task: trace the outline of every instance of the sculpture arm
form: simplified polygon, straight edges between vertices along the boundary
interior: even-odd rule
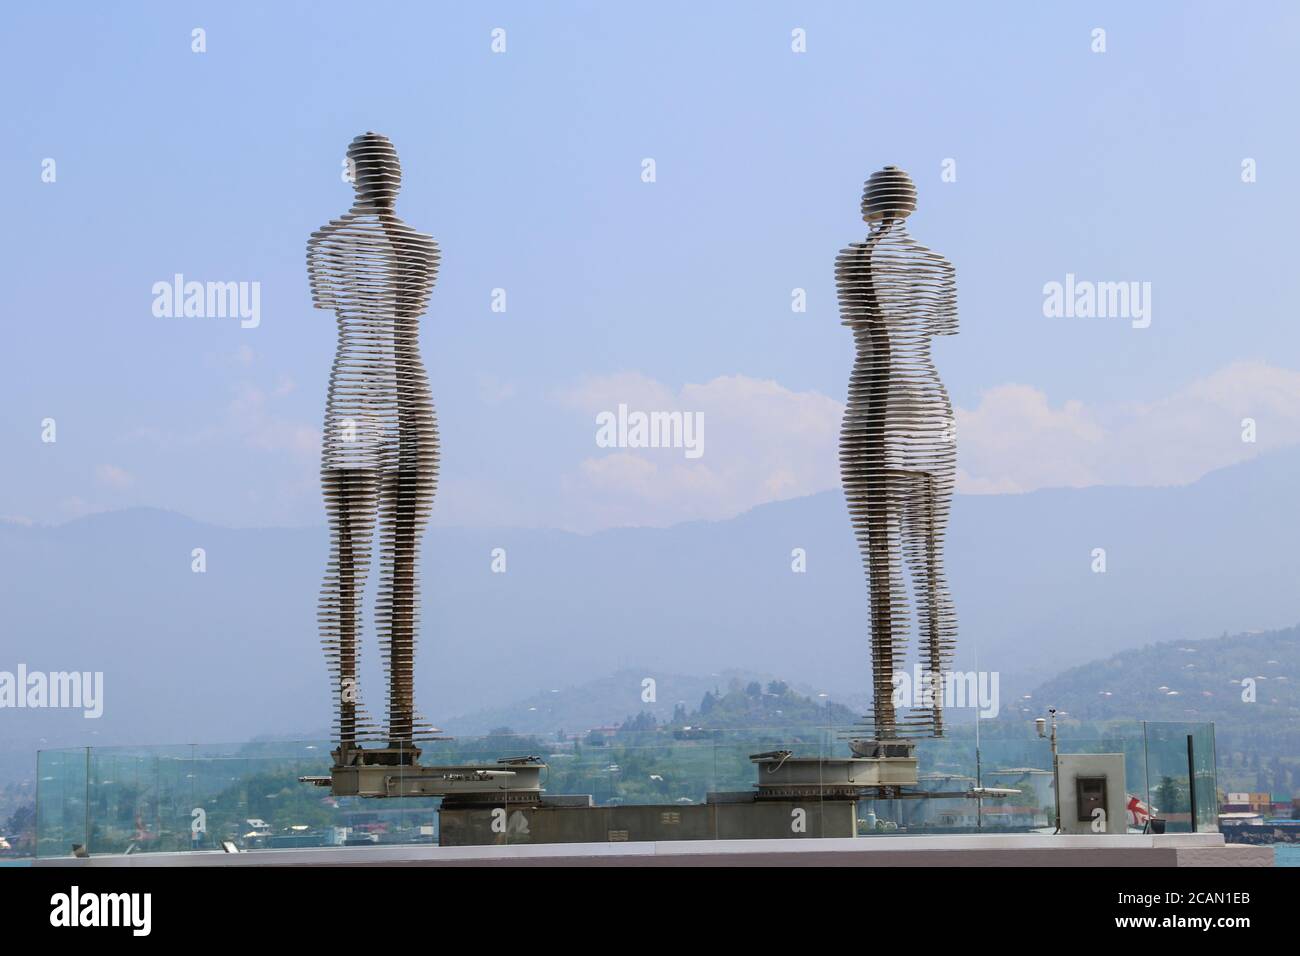
[[[838,254],[835,264],[835,275],[841,323],[850,326],[873,315],[869,305],[866,292],[869,286],[870,258],[869,249],[862,245],[850,245]]]
[[[307,253],[307,269],[311,293],[314,307],[320,309],[335,309],[337,305],[335,278],[337,274],[337,265],[332,252],[328,226],[312,235],[308,242]]]
[[[940,335],[950,335],[959,333],[955,271],[951,264],[944,259],[941,269],[941,278],[938,299],[938,311],[934,321],[933,334]]]

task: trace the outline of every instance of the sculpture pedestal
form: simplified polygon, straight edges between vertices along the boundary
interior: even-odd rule
[[[468,801],[482,800],[496,804],[537,802],[541,795],[541,773],[547,766],[538,759],[530,757],[506,759],[490,765],[460,765],[424,766],[417,764],[395,765],[378,762],[359,762],[346,766],[333,766],[329,776],[303,777],[299,781],[330,788],[334,796],[389,797],[452,797]]]
[[[758,772],[756,799],[760,800],[815,797],[825,799],[857,800],[865,788],[898,788],[917,785],[917,759],[913,756],[864,757],[795,757],[791,751],[774,751],[750,756]]]

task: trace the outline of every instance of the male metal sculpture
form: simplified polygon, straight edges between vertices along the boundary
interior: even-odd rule
[[[870,589],[873,714],[864,722],[870,739],[851,741],[859,756],[903,756],[911,751],[904,738],[944,734],[940,685],[932,683],[929,695],[907,714],[897,713],[894,678],[903,668],[910,617],[903,577],[904,559],[910,569],[918,612],[920,666],[930,680],[937,680],[950,663],[956,638],[956,618],[943,570],[943,542],[956,470],[952,407],[930,356],[930,336],[957,332],[955,276],[950,262],[910,238],[904,221],[916,208],[916,188],[905,171],[889,165],[871,176],[864,189],[861,213],[872,229],[864,242],[851,243],[835,260],[842,322],[853,330],[856,352],[840,443],[842,481]]]
[[[417,572],[420,540],[432,506],[438,468],[438,434],[427,376],[419,354],[418,319],[427,307],[440,259],[435,240],[410,228],[395,215],[393,204],[401,181],[396,150],[386,137],[369,131],[353,140],[346,153],[356,200],[349,211],[312,234],[307,247],[307,264],[314,306],[336,313],[339,340],[329,384],[322,453],[322,485],[331,531],[331,554],[320,596],[318,617],[335,699],[336,767],[372,764],[405,765],[418,762],[419,750],[412,742],[435,732],[417,717],[413,702],[413,664],[419,613]],[[358,666],[363,598],[376,520],[381,525],[381,573],[376,610],[376,628],[387,674],[387,728],[375,729],[361,703]],[[380,746],[364,749],[362,741],[380,741]]]

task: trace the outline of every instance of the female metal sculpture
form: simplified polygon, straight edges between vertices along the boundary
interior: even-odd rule
[[[930,336],[957,332],[954,270],[948,261],[910,238],[903,221],[916,207],[916,188],[905,172],[890,165],[869,177],[862,198],[862,214],[872,229],[864,242],[851,243],[835,260],[842,322],[853,330],[856,354],[841,433],[840,454],[843,485],[870,589],[873,713],[867,724],[873,741],[855,741],[854,750],[864,755],[901,755],[897,746],[882,754],[880,744],[908,737],[943,734],[942,696],[935,684],[932,697],[905,715],[896,713],[894,675],[902,672],[910,617],[903,577],[904,560],[911,570],[920,636],[919,656],[922,670],[935,679],[948,668],[956,640],[956,618],[943,571],[942,552],[955,471],[952,407],[930,356]]]
[[[331,529],[331,555],[321,592],[318,617],[336,704],[336,763],[415,763],[419,753],[411,741],[432,731],[418,719],[413,706],[413,663],[419,611],[417,570],[420,540],[431,510],[438,468],[438,434],[427,377],[419,354],[418,319],[428,304],[440,257],[434,239],[411,229],[394,214],[393,203],[401,181],[396,151],[386,137],[369,131],[353,140],[346,152],[356,195],[352,209],[311,235],[306,256],[314,306],[336,312],[338,344],[330,379],[322,451],[322,486]],[[361,633],[361,605],[370,559],[375,520],[381,524],[381,573],[375,623],[387,674],[387,729],[375,729],[362,707],[358,683],[358,657]],[[382,740],[387,745],[364,751],[359,745],[366,740]]]

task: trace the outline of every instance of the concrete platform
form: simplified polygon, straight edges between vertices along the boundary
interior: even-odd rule
[[[1065,866],[1116,867],[1272,867],[1273,847],[1225,844],[1220,833],[1152,835],[953,835],[761,840],[713,840],[450,847],[428,846],[393,846],[268,850],[230,854],[213,851],[94,856],[89,858],[42,858],[33,863],[37,867],[290,866],[648,866],[1041,867]]]
[[[620,842],[653,845],[670,841],[718,841],[782,839],[805,841],[810,837],[853,838],[857,825],[856,802],[848,800],[756,800],[752,792],[711,794],[707,803],[676,806],[650,805],[591,806],[589,796],[584,803],[555,804],[546,799],[538,805],[510,808],[503,833],[497,820],[503,810],[489,805],[450,807],[445,803],[439,811],[439,843],[443,848],[473,846],[564,845]]]

